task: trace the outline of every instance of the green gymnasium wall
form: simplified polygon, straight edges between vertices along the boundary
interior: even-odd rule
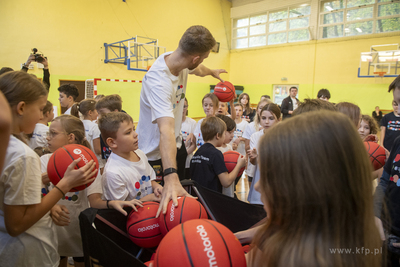
[[[104,50],[103,44],[124,40],[136,35],[158,38],[160,45],[171,51],[175,49],[182,34],[189,26],[197,24],[206,26],[220,44],[220,53],[211,53],[204,63],[209,68],[225,68],[229,72],[221,77],[237,85],[242,85],[255,104],[262,94],[272,94],[273,84],[300,84],[299,98],[315,97],[320,88],[328,88],[332,94],[332,102],[350,101],[359,105],[364,113],[370,114],[377,104],[383,109],[391,109],[392,96],[386,90],[393,78],[386,78],[379,84],[372,78],[357,79],[357,71],[360,53],[369,50],[371,45],[396,43],[400,41],[400,34],[374,35],[351,38],[340,38],[270,46],[256,49],[229,51],[231,30],[230,12],[231,2],[227,0],[150,0],[146,1],[120,0],[55,1],[39,0],[15,0],[2,2],[0,10],[0,58],[1,66],[8,66],[18,70],[26,60],[31,48],[36,47],[49,58],[52,88],[48,99],[58,106],[58,92],[59,80],[82,80],[100,78],[142,80],[144,72],[128,71],[126,66],[118,64],[103,64]],[[138,118],[140,85],[134,84],[99,82],[98,94],[120,93],[123,99],[123,107],[137,122]],[[209,91],[209,85],[218,83],[216,79],[209,77],[202,78],[189,75],[187,97],[189,101],[189,117],[204,117],[200,99]],[[36,68],[28,72],[41,77],[43,71]],[[281,77],[288,77],[288,82],[282,82]]]

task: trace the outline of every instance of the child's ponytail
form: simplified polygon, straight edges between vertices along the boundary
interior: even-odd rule
[[[76,102],[72,105],[71,110],[71,115],[77,117],[78,119],[80,118],[79,115],[79,103]]]
[[[96,103],[98,103],[93,99],[84,99],[86,100],[82,100],[78,105],[78,109],[80,113],[84,116],[88,116],[87,115],[91,110],[92,112],[94,111],[96,107]]]

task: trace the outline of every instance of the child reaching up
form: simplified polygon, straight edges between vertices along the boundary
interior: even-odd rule
[[[225,141],[226,124],[221,119],[214,116],[212,116],[203,120],[201,127],[205,144],[200,147],[192,158],[190,167],[192,180],[194,180],[201,185],[207,188],[222,193],[222,187],[227,188],[234,182],[241,168],[245,166],[245,157],[242,156],[238,158],[237,164],[230,174],[228,173],[222,153],[216,148],[221,146]]]
[[[266,104],[262,109],[260,113],[260,125],[263,129],[251,135],[250,142],[250,149],[248,150],[248,154],[250,161],[255,167],[255,174],[254,179],[250,187],[248,198],[249,203],[254,204],[258,204],[263,205],[260,193],[255,190],[254,185],[259,181],[260,177],[260,170],[259,165],[257,161],[258,158],[259,142],[262,136],[264,136],[267,132],[271,128],[281,121],[281,112],[279,107],[275,103]]]
[[[48,92],[36,78],[24,72],[16,71],[6,73],[0,76],[0,89],[12,109],[12,132],[8,146],[4,164],[0,177],[0,266],[58,266],[59,261],[57,236],[55,226],[50,218],[49,211],[71,188],[92,182],[96,171],[94,161],[90,162],[80,169],[73,169],[80,160],[75,160],[68,168],[60,182],[45,196],[41,197],[42,182],[39,156],[25,144],[24,135],[32,133],[36,124],[43,117],[43,110],[46,105]]]
[[[212,93],[208,93],[203,97],[202,102],[203,109],[205,114],[207,118],[215,116],[215,114],[219,105],[219,100],[216,95]],[[204,119],[202,119],[197,122],[196,127],[194,131],[194,137],[196,138],[196,142],[197,148],[200,148],[204,143],[203,136],[201,130],[201,125]]]
[[[103,138],[112,151],[104,169],[103,178],[103,184],[104,198],[108,200],[128,200],[139,199],[142,201],[159,201],[162,190],[162,186],[155,181],[155,172],[148,162],[146,155],[142,151],[138,149],[138,134],[136,133],[132,118],[128,114],[120,112],[113,112],[102,115],[99,121],[99,127]]]
[[[306,266],[361,266],[366,267],[381,266],[382,254],[382,242],[375,224],[372,201],[372,184],[370,178],[370,163],[367,153],[359,153],[366,150],[349,118],[340,113],[322,110],[317,112],[311,112],[296,116],[273,127],[259,141],[258,158],[260,173],[260,179],[254,187],[261,195],[261,200],[267,215],[267,222],[259,227],[254,236],[253,249],[248,253],[248,267],[263,266],[285,267]],[[351,253],[337,253],[344,248]]]

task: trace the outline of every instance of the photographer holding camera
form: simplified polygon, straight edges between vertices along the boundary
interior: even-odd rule
[[[43,80],[42,80],[47,90],[49,91],[50,85],[50,74],[49,72],[47,58],[42,55],[43,54],[38,54],[36,48],[34,48],[31,50],[34,52],[30,54],[26,62],[27,63],[24,63],[22,68],[21,71],[28,72],[29,66],[32,61],[35,61],[44,65],[43,72]]]

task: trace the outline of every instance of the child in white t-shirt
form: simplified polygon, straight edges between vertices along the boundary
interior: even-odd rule
[[[190,161],[193,156],[193,153],[196,148],[196,145],[193,133],[196,127],[196,122],[193,118],[187,117],[188,107],[188,102],[186,98],[185,97],[182,118],[182,124],[181,129],[183,141],[185,145],[187,152],[188,155],[186,159],[185,168],[185,179],[190,179]]]
[[[230,144],[234,136],[234,132],[236,127],[234,120],[227,116],[219,114],[215,116],[221,119],[225,122],[227,129],[225,132],[225,137],[224,141],[222,145],[216,148],[222,152],[223,153],[233,150],[231,145]],[[239,182],[240,177],[236,178],[234,182],[228,187],[227,188],[223,187],[222,189],[222,193],[227,196],[234,197],[234,193],[237,182],[238,180]]]
[[[273,103],[269,100],[260,100],[257,106],[256,113],[256,114],[253,121],[249,123],[249,124],[246,128],[242,136],[243,139],[244,137],[245,143],[245,149],[247,152],[250,148],[250,138],[252,134],[262,129],[260,125],[260,113],[262,109],[266,104],[271,103]],[[246,170],[249,185],[250,187],[254,176],[255,168],[255,166],[250,162],[250,158],[248,158],[248,162]]]
[[[103,186],[104,198],[108,200],[128,200],[139,199],[142,201],[159,201],[162,190],[162,186],[155,181],[156,177],[153,169],[150,165],[146,156],[142,151],[138,149],[138,136],[135,131],[132,118],[128,114],[120,112],[113,112],[103,115],[98,121],[100,130],[105,142],[111,148],[112,152],[105,166],[103,174]]]
[[[47,133],[49,130],[48,124],[54,117],[53,104],[49,101],[47,101],[47,103],[43,110],[43,118],[39,120],[39,121],[36,125],[31,137],[30,138],[29,142],[29,146],[32,150],[38,147],[42,147],[43,148],[47,146],[47,142],[46,137],[47,137]]]
[[[245,139],[242,137],[249,123],[246,120],[242,119],[243,111],[243,106],[238,103],[234,105],[235,109],[236,117],[235,121],[236,125],[236,128],[234,133],[234,137],[231,143],[233,148],[243,155],[246,155],[245,144]]]
[[[203,97],[202,101],[202,105],[206,118],[215,116],[216,111],[219,104],[219,101],[216,95],[212,93],[208,93]],[[203,122],[204,118],[197,122],[196,127],[194,131],[194,136],[196,139],[196,144],[197,148],[200,148],[204,143],[204,142],[201,130],[201,123]]]
[[[4,164],[0,177],[0,266],[51,266],[55,267],[59,265],[59,256],[57,250],[58,243],[54,225],[49,215],[49,211],[63,195],[74,187],[91,182],[95,172],[93,160],[80,169],[73,169],[80,160],[75,160],[68,168],[62,180],[46,196],[42,197],[40,192],[42,185],[39,156],[26,145],[23,135],[32,133],[36,124],[42,116],[42,111],[46,105],[48,92],[42,84],[34,77],[24,72],[14,71],[0,75],[0,89],[6,98],[12,110],[12,134],[8,146]]]
[[[249,203],[254,204],[258,204],[263,205],[261,198],[261,196],[259,192],[255,190],[255,185],[260,179],[260,169],[257,165],[258,151],[259,149],[258,144],[260,139],[270,128],[274,126],[281,121],[281,112],[279,107],[275,103],[266,104],[262,109],[260,113],[260,124],[263,128],[263,129],[253,134],[250,139],[250,149],[248,150],[248,154],[250,161],[255,167],[255,174],[254,179],[250,187],[248,198]]]
[[[52,219],[57,225],[56,229],[59,240],[58,252],[62,256],[61,261],[62,265],[66,264],[67,257],[73,257],[75,262],[75,266],[83,266],[83,250],[78,217],[81,212],[90,206],[94,208],[113,208],[126,215],[126,212],[121,208],[125,206],[132,206],[135,204],[140,206],[140,202],[133,203],[107,202],[101,199],[101,185],[101,176],[98,171],[96,179],[88,188],[77,192],[67,192],[63,198],[52,208],[51,213]],[[91,149],[89,142],[86,139],[84,126],[81,120],[71,115],[61,115],[53,120],[50,126],[48,138],[48,147],[51,152],[55,152],[58,149],[68,144],[79,144]],[[47,165],[52,154],[46,154],[40,158],[43,176],[46,177],[47,171]],[[47,194],[46,186],[42,190],[42,196]],[[50,183],[49,188],[55,187]],[[49,182],[44,180],[45,184]]]
[[[86,137],[92,148],[92,151],[95,153],[99,163],[99,169],[101,170],[104,168],[104,164],[102,160],[101,154],[100,135],[100,131],[97,124],[93,121],[97,120],[98,112],[95,107],[97,102],[93,99],[86,99],[81,101],[78,105],[78,111],[82,114],[83,118],[82,122],[83,122],[85,129]],[[77,117],[79,118],[79,114]]]

